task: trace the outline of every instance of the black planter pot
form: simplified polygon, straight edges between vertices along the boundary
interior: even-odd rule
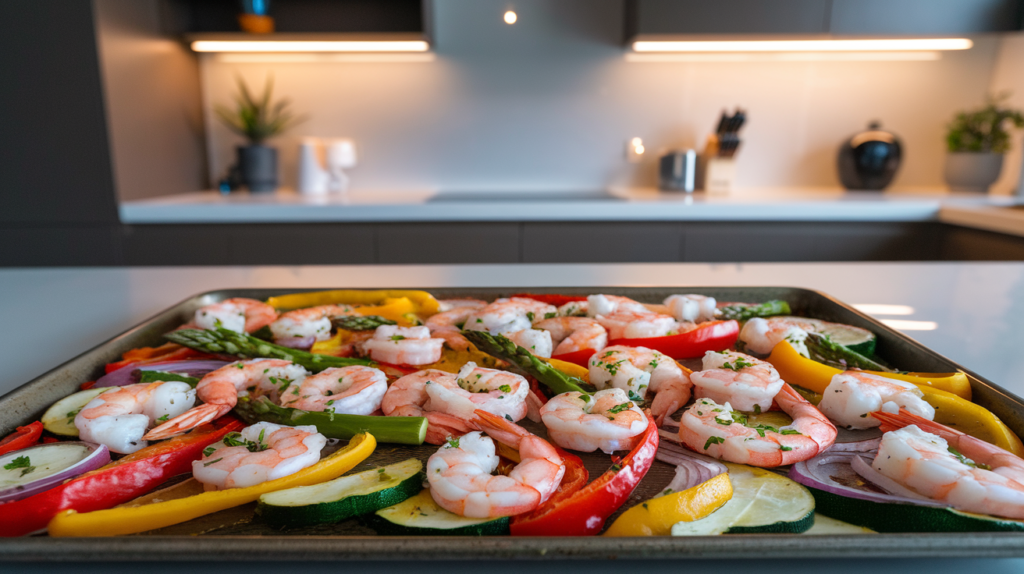
[[[274,192],[278,186],[278,167],[277,148],[261,145],[237,146],[237,161],[242,183],[252,192]]]

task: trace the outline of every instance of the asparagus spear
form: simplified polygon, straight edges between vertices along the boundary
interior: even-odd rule
[[[509,362],[524,373],[535,378],[541,383],[557,394],[573,391],[587,393],[591,393],[596,390],[593,386],[576,377],[569,376],[536,357],[528,350],[518,345],[506,337],[499,335],[492,335],[486,332],[462,330],[462,334],[481,351]]]
[[[234,410],[237,415],[250,424],[263,421],[290,426],[314,425],[320,433],[329,438],[348,439],[361,432],[369,432],[379,443],[388,443],[418,445],[423,443],[428,424],[425,417],[393,417],[338,414],[331,412],[313,412],[274,405],[267,397],[263,396],[253,400],[247,397],[240,398]]]
[[[364,316],[356,315],[349,315],[347,316],[338,316],[332,318],[332,324],[339,329],[354,331],[362,331],[373,330],[382,325],[396,325],[396,322],[379,316],[371,315]]]
[[[733,319],[743,322],[756,317],[766,317],[791,314],[791,310],[789,305],[786,301],[776,300],[772,300],[757,305],[739,304],[730,305],[722,307],[717,311],[722,319]]]
[[[303,367],[312,372],[319,372],[331,367],[341,367],[353,365],[373,365],[372,361],[364,359],[333,357],[329,355],[313,354],[308,352],[276,345],[245,334],[220,328],[213,330],[182,329],[166,334],[164,338],[193,349],[205,352],[231,355],[241,358],[270,358],[288,360]]]
[[[888,372],[894,372],[892,369],[868,357],[851,350],[844,346],[834,342],[826,335],[818,333],[809,333],[805,343],[811,359],[844,370],[852,368]]]

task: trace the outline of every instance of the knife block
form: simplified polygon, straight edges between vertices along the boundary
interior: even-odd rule
[[[698,179],[701,183],[701,189],[710,194],[727,194],[734,188],[736,176],[736,158],[716,157],[705,158],[702,156],[698,166]]]

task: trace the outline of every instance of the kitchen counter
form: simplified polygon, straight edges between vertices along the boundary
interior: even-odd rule
[[[405,192],[354,192],[347,195],[323,196],[306,196],[286,191],[265,194],[200,192],[121,203],[119,211],[122,222],[129,224],[344,222],[421,222],[444,221],[502,222],[585,221],[713,221],[916,222],[937,220],[943,205],[985,205],[1009,200],[974,194],[952,194],[935,190],[911,193],[847,192],[836,190],[742,190],[723,195],[659,192],[653,189],[616,189],[599,193],[514,193],[442,194],[431,191]]]
[[[853,304],[896,305],[905,308],[875,309],[881,319],[906,321],[907,334],[1017,394],[1024,393],[1023,357],[1024,335],[1013,322],[1024,306],[1024,264],[903,263],[895,264],[754,264],[375,266],[44,269],[0,269],[0,314],[16,327],[0,347],[0,362],[5,366],[0,391],[4,393],[196,292],[228,287],[365,287],[510,286],[515,287],[609,285],[792,285],[818,289]],[[693,571],[750,569],[781,574],[812,572],[900,574],[909,571],[926,571],[932,574],[960,574],[971,569],[996,574],[1024,571],[1024,559],[972,560],[937,558],[871,560],[779,560],[775,561],[685,560],[685,566]],[[276,565],[236,563],[149,563],[123,566],[153,574],[178,573],[184,567],[195,573],[248,574],[279,569]],[[418,574],[449,574],[465,567],[465,563],[403,563],[390,561],[350,565],[385,574],[414,571]],[[621,573],[622,561],[572,562],[540,562],[527,566],[541,574],[570,571],[605,574]],[[64,571],[108,573],[119,567],[110,563],[62,564]],[[52,564],[6,563],[6,573],[52,572]],[[523,562],[487,564],[493,574],[520,573]],[[309,573],[336,572],[338,564],[312,563],[301,565]],[[643,562],[650,571],[679,569],[680,561]]]

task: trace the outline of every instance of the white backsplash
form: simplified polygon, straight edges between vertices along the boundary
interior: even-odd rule
[[[724,107],[743,106],[749,117],[738,158],[738,188],[838,188],[835,159],[839,144],[875,119],[904,140],[904,160],[893,189],[941,188],[945,126],[956,111],[980,105],[991,86],[1023,82],[1024,41],[1016,37],[1001,44],[997,37],[976,38],[973,50],[943,53],[933,61],[821,61],[629,62],[621,42],[621,0],[520,0],[514,3],[520,19],[513,27],[502,23],[505,0],[434,0],[435,39],[433,56],[405,58],[292,57],[276,63],[271,56],[243,64],[223,56],[203,56],[201,64],[204,103],[207,113],[211,177],[216,182],[234,160],[233,146],[240,141],[212,117],[211,105],[230,102],[239,76],[256,89],[272,74],[279,94],[292,99],[294,108],[310,119],[273,143],[281,148],[283,186],[294,187],[298,141],[304,136],[353,138],[357,144],[360,164],[349,172],[353,189],[531,190],[599,189],[611,186],[654,185],[657,153],[671,148],[701,146]],[[635,135],[644,139],[648,158],[641,164],[626,163],[624,144]]]

